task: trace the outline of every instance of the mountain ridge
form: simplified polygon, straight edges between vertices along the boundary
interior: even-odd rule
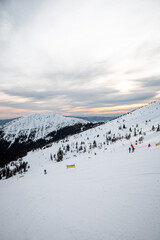
[[[0,130],[0,166],[3,166],[11,161],[15,160],[26,155],[28,151],[30,151],[42,147],[51,142],[59,140],[73,134],[78,133],[93,127],[97,125],[84,120],[71,118],[67,118],[57,114],[51,113],[35,113],[24,117],[19,118],[8,123],[3,126]]]
[[[58,141],[58,143],[54,149],[54,155],[56,155],[59,147],[67,149],[68,143],[62,143],[69,137],[69,141],[72,146],[73,144],[72,152],[76,153],[77,149],[75,145],[76,140],[80,148],[87,152],[96,143],[93,141],[97,141],[96,145],[101,146],[105,143],[109,144],[120,140],[124,142],[131,138],[134,139],[134,136],[139,136],[139,138],[144,138],[144,134],[146,131],[150,133],[153,123],[157,129],[160,122],[160,101],[158,101],[135,110],[126,114],[124,114],[106,123],[93,124],[83,120],[74,119],[67,117],[66,118],[56,114],[51,113],[43,114],[32,114],[9,123],[2,127],[0,131],[0,163],[2,167],[4,164],[17,159],[26,155],[28,151],[43,147],[48,144]],[[55,125],[49,120],[53,119],[53,115],[56,118]],[[85,148],[79,145],[81,142],[85,142]],[[61,118],[62,122],[59,122]]]

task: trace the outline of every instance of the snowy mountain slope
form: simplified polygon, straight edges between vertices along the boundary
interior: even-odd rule
[[[88,122],[84,120],[66,117],[64,117],[60,115],[52,113],[36,113],[29,115],[15,120],[5,125],[3,128],[4,135],[3,138],[8,141],[14,142],[16,138],[20,137],[21,136],[25,136],[25,139],[32,138],[33,142],[39,139],[44,138],[51,132],[56,131],[67,126],[72,126],[79,123],[84,124],[88,123]]]
[[[49,113],[43,113],[39,114],[35,113],[37,114],[32,114],[28,116],[17,119],[4,125],[0,130],[0,166],[3,166],[11,161],[12,161],[24,156],[27,152],[44,146],[49,143],[65,138],[66,136],[74,134],[93,127],[99,124],[90,123],[84,120],[74,118],[64,117],[57,114]]]
[[[65,240],[84,240],[88,239],[97,240],[102,240],[106,239],[113,240],[159,240],[160,238],[160,168],[160,145],[156,147],[156,143],[160,142],[160,133],[157,129],[160,122],[160,101],[152,104],[100,126],[66,138],[55,143],[48,147],[29,152],[23,159],[28,162],[30,169],[25,173],[20,173],[10,179],[0,181],[0,187],[1,191],[0,198],[0,239],[11,240],[17,239],[26,240],[48,240],[52,239]],[[56,154],[60,147],[64,152],[64,161],[58,162],[51,160],[51,155]],[[128,149],[132,142],[135,147],[135,151],[129,154]],[[66,166],[75,164],[75,168],[67,169]],[[126,135],[131,134],[130,138],[126,139]],[[97,146],[93,146],[93,141],[96,141]],[[44,168],[48,172],[44,176]],[[152,147],[147,147],[149,142]]]
[[[4,119],[0,120],[0,127],[3,125],[16,119],[17,118],[12,118],[14,119]]]
[[[0,239],[11,240],[17,239],[24,240],[48,240],[52,239],[65,240],[84,240],[88,239],[97,240],[102,240],[106,239],[113,240],[159,240],[160,238],[160,203],[160,147],[152,145],[149,149],[147,145],[148,141],[156,141],[160,136],[159,132],[154,132],[146,135],[143,143],[137,146],[134,153],[128,153],[128,147],[130,143],[127,139],[123,146],[120,140],[113,144],[109,144],[107,151],[97,148],[93,151],[81,154],[77,152],[77,157],[73,157],[72,153],[68,152],[69,159],[58,163],[49,160],[50,154],[58,144],[53,144],[52,148],[47,148],[28,153],[24,160],[28,162],[31,168],[20,178],[21,174],[18,174],[14,177],[0,182],[0,187],[1,191],[0,198]],[[77,168],[71,169],[67,169],[65,165],[74,163]],[[47,169],[47,175],[44,175],[44,169]]]
[[[65,149],[64,152],[65,153],[64,158],[65,159],[76,154],[77,154],[77,147],[78,149],[78,154],[83,154],[84,151],[90,152],[95,150],[93,146],[93,142],[95,141],[97,146],[96,148],[101,148],[102,150],[106,149],[115,149],[117,145],[129,147],[133,142],[134,146],[139,146],[139,144],[143,145],[143,143],[146,139],[146,143],[150,143],[150,144],[154,145],[158,142],[160,142],[160,136],[159,132],[156,132],[159,123],[160,126],[160,100],[149,105],[136,110],[128,114],[122,116],[105,124],[96,127],[88,130],[79,134],[74,135],[68,138],[66,142],[62,140],[57,144],[55,143],[49,150],[50,152],[48,156],[48,160],[50,158],[50,154],[57,154],[58,149],[61,147],[61,149]],[[66,151],[68,143],[70,146],[70,151]],[[79,152],[79,147],[81,149]]]

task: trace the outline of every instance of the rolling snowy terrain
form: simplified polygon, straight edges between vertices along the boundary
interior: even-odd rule
[[[87,121],[80,119],[65,117],[57,114],[49,113],[37,113],[16,119],[4,125],[0,129],[0,167],[2,167],[10,162],[26,155],[27,152],[44,146],[49,143],[56,141],[65,137],[82,131],[91,128],[97,124],[91,123]]]
[[[21,140],[22,142],[27,140],[30,138],[34,141],[38,140],[39,139],[47,137],[49,133],[53,132],[66,127],[67,126],[72,126],[79,123],[85,124],[88,122],[80,119],[64,117],[60,115],[51,113],[35,113],[24,117],[22,117],[11,122],[10,122],[3,127],[3,139],[8,140],[6,141],[14,142],[17,138],[21,137],[22,139]],[[24,139],[22,138],[25,137]]]
[[[7,240],[41,240],[45,239],[72,240],[103,240],[107,239],[112,240],[160,240],[160,144],[160,132],[158,129],[160,122],[160,101],[158,101],[105,124],[69,137],[51,145],[27,154],[23,160],[28,162],[30,167],[26,173],[20,174],[6,180],[0,180],[0,187],[1,192],[0,196],[0,239]],[[63,161],[57,163],[57,153],[60,148],[63,152]],[[134,152],[129,153],[128,148],[133,144],[135,148]],[[44,176],[44,168],[48,172]],[[66,168],[71,165],[74,168]]]

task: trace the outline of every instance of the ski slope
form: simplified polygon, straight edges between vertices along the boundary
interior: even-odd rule
[[[31,169],[27,172],[23,178],[16,177],[0,182],[1,193],[0,198],[1,205],[0,212],[0,239],[7,240],[21,239],[22,240],[40,240],[47,239],[72,240],[76,239],[80,240],[93,239],[128,240],[132,239],[141,240],[159,240],[160,236],[160,158],[160,148],[152,148],[142,147],[133,153],[129,153],[125,151],[109,153],[98,151],[96,155],[87,153],[76,158],[72,158],[59,163],[54,163],[43,158],[39,158],[40,153],[29,153],[28,158]],[[76,169],[66,169],[66,164],[76,164]],[[42,174],[45,168],[47,171],[47,175]]]
[[[86,240],[90,239],[95,240],[160,240],[160,146],[155,145],[160,139],[160,132],[150,130],[154,124],[156,127],[160,122],[160,104],[157,102],[96,128],[84,132],[68,138],[66,142],[60,141],[47,148],[28,153],[24,160],[29,162],[30,167],[29,171],[22,176],[18,174],[10,179],[0,181],[0,239],[7,240],[48,240],[52,239],[63,240]],[[132,131],[132,137],[128,140],[124,138],[108,145],[105,144],[100,147],[98,147],[106,138],[106,132],[111,131],[110,135],[117,134],[125,135],[128,131],[130,127],[134,129],[138,123],[137,131],[142,128],[144,140],[136,146],[135,143],[141,135],[134,136]],[[64,156],[64,161],[58,163],[50,160],[50,154],[56,153],[58,148],[70,143],[70,150]],[[81,141],[85,141],[86,152],[76,152],[75,144],[77,141],[80,146]],[[128,149],[131,143],[135,145],[135,152],[129,154]],[[93,140],[97,141],[97,148],[88,148]],[[75,164],[75,168],[67,169],[66,165]],[[119,126],[125,123],[126,128],[119,130]],[[44,169],[48,171],[44,176]],[[147,147],[149,142],[152,147]]]

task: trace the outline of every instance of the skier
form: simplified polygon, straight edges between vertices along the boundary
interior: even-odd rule
[[[129,147],[129,154],[131,151],[131,147]]]
[[[44,171],[44,174],[47,174],[46,168]]]
[[[134,152],[134,147],[131,143],[132,152]]]

